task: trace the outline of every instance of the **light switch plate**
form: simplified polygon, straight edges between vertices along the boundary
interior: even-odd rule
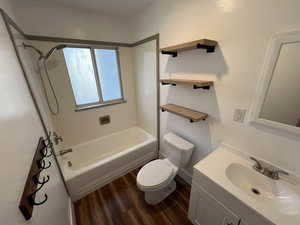
[[[247,112],[247,110],[243,109],[235,109],[233,117],[233,121],[234,121],[238,122],[243,123]]]

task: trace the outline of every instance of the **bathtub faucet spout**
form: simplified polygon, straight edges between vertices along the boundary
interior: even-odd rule
[[[67,149],[61,150],[59,152],[60,157],[61,156],[71,152],[72,152],[74,151],[70,148],[71,149]]]

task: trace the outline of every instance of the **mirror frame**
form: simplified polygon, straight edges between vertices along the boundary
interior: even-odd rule
[[[292,133],[300,134],[300,128],[295,126],[290,125],[262,118],[259,117],[266,97],[268,93],[270,84],[272,80],[274,71],[280,54],[281,49],[283,44],[299,42],[300,44],[300,31],[291,31],[277,34],[273,36],[269,44],[266,55],[265,60],[263,65],[260,79],[258,81],[256,92],[257,93],[253,104],[251,115],[251,123],[267,126],[276,129],[278,129]]]

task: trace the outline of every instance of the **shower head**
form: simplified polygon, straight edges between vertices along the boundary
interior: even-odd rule
[[[64,48],[68,46],[63,44],[62,44],[55,46],[49,50],[49,52],[45,55],[38,49],[32,45],[31,45],[24,43],[23,44],[24,48],[30,48],[32,49],[39,54],[39,58],[38,60],[44,59],[45,60],[49,59],[49,58],[53,53],[54,51],[63,49]]]
[[[58,45],[50,49],[48,53],[43,57],[45,60],[49,59],[49,58],[54,52],[54,51],[63,49],[63,48],[67,47],[67,46],[63,44],[59,44],[61,45]]]

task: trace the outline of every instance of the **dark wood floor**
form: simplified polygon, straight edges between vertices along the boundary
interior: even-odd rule
[[[145,203],[143,192],[139,191],[136,185],[136,180],[137,170],[120,178],[83,198],[75,203],[75,211],[78,225],[192,225],[192,223],[188,220],[187,215],[190,191],[190,186],[180,178],[176,176],[177,190],[166,199],[158,205],[152,206]]]

